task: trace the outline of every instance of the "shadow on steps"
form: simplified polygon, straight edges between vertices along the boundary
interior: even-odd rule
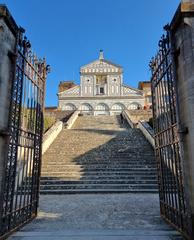
[[[41,182],[41,193],[47,194],[80,193],[110,193],[131,192],[138,193],[142,192],[151,193],[157,193],[157,180],[156,167],[153,149],[141,133],[139,129],[120,128],[105,130],[107,129],[97,129],[93,128],[85,129],[76,129],[76,125],[74,129],[64,131],[43,157],[43,162]],[[104,126],[107,122],[110,126],[111,122],[107,117],[107,121],[98,121]],[[87,123],[80,122],[80,124],[87,126]],[[118,125],[118,118],[116,123]]]

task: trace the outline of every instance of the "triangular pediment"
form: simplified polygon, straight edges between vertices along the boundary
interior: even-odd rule
[[[117,73],[122,72],[122,67],[119,65],[113,63],[109,61],[102,59],[104,60],[97,60],[81,67],[81,73],[110,73],[112,72]]]

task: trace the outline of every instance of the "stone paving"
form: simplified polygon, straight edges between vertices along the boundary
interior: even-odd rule
[[[40,205],[38,217],[8,239],[13,240],[22,239],[37,240],[41,239],[88,240],[149,240],[163,240],[182,239],[176,231],[175,231],[160,218],[158,196],[157,194],[74,194],[70,195],[40,195]]]

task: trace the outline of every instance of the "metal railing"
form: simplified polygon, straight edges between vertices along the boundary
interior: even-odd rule
[[[23,31],[19,31],[17,40],[14,66],[15,66],[12,86],[10,114],[9,121],[8,151],[5,165],[5,179],[3,179],[3,196],[2,209],[2,220],[0,228],[0,236],[4,236],[12,231],[16,229],[36,216],[38,203],[39,189],[39,183],[41,160],[41,151],[43,124],[43,117],[44,99],[46,75],[48,68],[44,59],[42,60],[38,59],[34,53],[32,52],[30,43],[23,35]]]

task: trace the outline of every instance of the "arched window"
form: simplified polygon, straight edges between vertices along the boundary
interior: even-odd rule
[[[79,110],[84,111],[88,112],[86,111],[92,111],[93,110],[92,106],[88,103],[83,103],[79,108]]]
[[[69,104],[64,104],[66,105],[62,106],[62,110],[65,111],[72,111],[76,110],[76,106],[73,104],[71,103],[67,103]]]
[[[106,104],[102,103],[101,103],[97,105],[95,109],[96,110],[102,111],[106,111],[109,110],[108,106]]]
[[[128,108],[129,110],[133,110],[142,109],[141,105],[139,103],[133,102],[135,103],[131,103]]]

